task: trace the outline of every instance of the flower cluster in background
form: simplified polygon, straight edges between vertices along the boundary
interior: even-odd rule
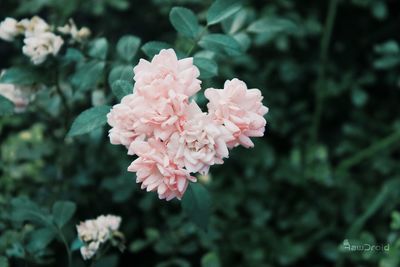
[[[34,90],[35,89],[29,86],[25,86],[10,84],[0,84],[0,95],[6,98],[14,104],[14,110],[16,113],[20,113],[25,111],[29,104],[33,99],[36,96],[33,92]],[[2,76],[4,72],[0,73],[0,77]]]
[[[18,21],[13,18],[7,18],[0,23],[0,39],[11,42],[12,41],[19,36],[23,36],[24,45],[22,48],[23,53],[30,58],[33,64],[37,65],[41,64],[51,55],[56,56],[59,52],[64,42],[63,38],[52,31],[53,28],[48,23],[38,16],[35,16],[30,19],[23,19]],[[86,28],[78,29],[73,21],[71,19],[68,25],[57,28],[59,32],[65,35],[69,35],[72,41],[81,42],[90,36],[90,30]]]
[[[78,237],[84,244],[80,249],[82,256],[85,260],[90,259],[94,256],[101,247],[103,245],[107,242],[113,239],[114,235],[115,236],[121,235],[118,231],[121,221],[121,217],[112,215],[101,215],[95,219],[89,220],[82,222],[77,226]]]
[[[108,115],[108,122],[112,127],[109,135],[112,144],[123,144],[128,150],[128,154],[139,156],[129,167],[127,171],[136,172],[137,182],[142,184],[141,188],[150,191],[157,191],[160,199],[170,200],[174,198],[181,199],[190,181],[195,182],[196,178],[190,174],[199,172],[204,175],[208,173],[210,166],[223,163],[223,159],[229,156],[228,149],[240,145],[248,148],[254,146],[249,137],[259,137],[263,135],[266,123],[263,116],[269,111],[262,103],[263,98],[259,89],[248,89],[245,83],[237,79],[226,81],[223,89],[206,89],[205,96],[209,99],[208,112],[203,112],[196,102],[190,100],[201,88],[201,82],[198,78],[199,70],[193,64],[192,58],[186,58],[178,60],[174,50],[170,49],[159,52],[150,63],[142,58],[139,63],[134,69],[134,76],[135,84],[133,93],[124,97],[119,104],[115,105]]]

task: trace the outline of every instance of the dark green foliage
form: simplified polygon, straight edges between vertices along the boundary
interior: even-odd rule
[[[86,266],[78,251],[82,244],[77,238],[75,224],[105,214],[114,214],[123,217],[121,232],[125,233],[127,250],[122,254],[112,248],[95,266],[198,266],[207,267],[230,266],[259,267],[279,266],[396,267],[400,266],[400,121],[399,117],[400,83],[400,3],[394,0],[266,1],[253,0],[243,1],[158,0],[146,1],[106,0],[2,0],[0,6],[0,18],[11,17],[22,18],[39,14],[53,24],[63,25],[71,17],[81,26],[88,26],[92,32],[92,42],[72,45],[41,66],[33,66],[21,52],[22,40],[11,43],[0,41],[0,69],[8,69],[0,79],[1,83],[35,86],[35,98],[24,113],[15,113],[11,102],[0,96],[0,266],[68,266],[67,246],[72,252],[72,266]],[[251,88],[259,88],[270,111],[266,116],[267,124],[265,137],[253,139],[256,146],[251,149],[235,148],[223,165],[211,166],[209,177],[198,177],[199,183],[191,184],[182,201],[161,202],[155,194],[143,191],[135,182],[135,174],[127,172],[127,167],[136,157],[127,155],[123,147],[110,145],[107,135],[106,116],[110,108],[133,89],[133,68],[141,57],[149,60],[163,48],[174,48],[180,58],[192,55],[203,79],[202,88],[222,88],[226,79],[241,78]],[[350,251],[345,248],[346,240],[350,244],[390,245],[390,251]],[[200,93],[195,99],[205,109],[207,101]],[[96,94],[103,97],[100,107],[93,99]]]

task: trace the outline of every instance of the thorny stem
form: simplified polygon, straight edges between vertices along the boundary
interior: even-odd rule
[[[321,40],[320,61],[320,67],[318,71],[318,77],[316,86],[315,91],[315,102],[316,106],[313,118],[311,132],[311,141],[314,146],[317,143],[319,127],[320,127],[321,114],[323,109],[324,95],[325,86],[326,82],[325,79],[326,71],[328,60],[328,51],[332,33],[334,22],[335,22],[338,0],[331,0],[329,4],[328,14],[325,23],[325,28],[324,33]]]

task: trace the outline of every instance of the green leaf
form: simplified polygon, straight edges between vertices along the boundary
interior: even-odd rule
[[[106,39],[104,38],[100,38],[95,40],[90,43],[89,48],[88,54],[92,57],[97,59],[104,60],[106,59],[108,50],[108,43]]]
[[[376,53],[388,55],[394,55],[399,53],[400,52],[400,48],[398,43],[394,40],[389,40],[385,42],[374,46],[374,50]]]
[[[91,60],[93,61],[86,62],[79,65],[76,71],[71,78],[71,82],[73,86],[74,86],[80,90],[87,90],[96,87],[97,84],[100,79],[102,79],[104,70],[105,68],[105,62],[100,62],[96,60]]]
[[[72,202],[68,201],[58,201],[53,205],[52,210],[53,219],[55,223],[60,229],[71,219],[74,214],[76,210],[76,204]]]
[[[71,251],[75,251],[80,249],[84,244],[79,238],[75,238],[70,247]]]
[[[250,48],[251,44],[251,39],[248,34],[244,32],[242,32],[235,34],[233,37],[240,45],[241,46],[243,51],[245,51]]]
[[[213,60],[211,59],[198,57],[194,57],[194,65],[195,65],[199,68],[200,72],[200,78],[205,78],[203,79],[211,78],[217,75],[218,73],[218,67],[217,63]]]
[[[243,28],[249,16],[249,11],[245,9],[238,11],[234,16],[233,16],[228,19],[227,19],[222,22],[222,26],[225,32],[231,34],[233,34],[237,32]]]
[[[208,253],[202,257],[201,262],[201,266],[204,267],[219,267],[221,266],[219,258],[217,254],[213,252],[210,252]]]
[[[357,89],[352,90],[351,96],[353,104],[358,107],[361,107],[365,105],[368,100],[368,95],[365,91],[360,88],[355,88]]]
[[[105,256],[100,259],[96,261],[95,267],[115,267],[117,266],[119,261],[119,257],[115,254],[113,254]]]
[[[0,116],[4,116],[13,114],[14,108],[14,104],[9,100],[1,95],[0,96]]]
[[[390,55],[392,56],[386,55],[382,57],[375,60],[374,59],[373,65],[375,69],[380,69],[384,70],[387,69],[391,69],[395,67],[400,64],[400,56],[396,56]]]
[[[9,263],[7,258],[3,256],[0,256],[0,266],[5,267],[9,267]]]
[[[236,0],[216,0],[211,6],[208,11],[207,14],[207,21],[208,25],[212,25],[220,22],[224,20],[233,15],[241,9],[242,5],[242,1]]]
[[[26,247],[29,252],[31,253],[35,253],[39,252],[44,249],[54,240],[56,233],[50,228],[43,228],[36,230],[30,234],[29,239],[29,241]]]
[[[248,29],[246,30],[252,33],[264,33],[275,34],[281,32],[291,33],[295,31],[297,27],[295,23],[287,19],[277,18],[263,18],[261,19],[256,21],[249,25]]]
[[[74,63],[75,62],[79,62],[84,60],[84,56],[80,50],[73,48],[68,48],[66,51],[65,55],[62,58],[63,63],[66,64]]]
[[[42,75],[36,70],[30,68],[20,67],[14,67],[6,70],[0,78],[0,83],[6,83],[22,85],[31,85],[38,82],[42,81],[43,79]]]
[[[205,49],[218,53],[224,53],[230,56],[237,56],[242,54],[242,49],[239,43],[232,37],[227,35],[221,34],[211,34],[204,36],[199,42],[199,46]]]
[[[140,38],[137,37],[132,35],[127,35],[125,36],[124,36],[118,41],[116,49],[118,54],[120,58],[127,62],[128,62],[132,61],[138,50],[140,46],[141,42]]]
[[[129,94],[132,94],[133,92],[132,84],[127,81],[123,80],[116,80],[112,85],[111,89],[115,96],[120,100],[125,96]]]
[[[171,48],[171,45],[167,44],[169,43],[154,41],[150,41],[142,46],[142,50],[149,58],[153,58],[154,56],[155,55],[159,53],[162,49],[166,49]]]
[[[143,250],[151,244],[151,241],[147,240],[146,240],[139,239],[135,240],[130,244],[129,249],[130,251],[135,253]]]
[[[51,224],[51,219],[49,215],[39,208],[37,204],[31,201],[25,197],[19,197],[11,200],[11,208],[12,212],[10,217],[12,221],[16,222],[20,222],[29,221],[38,225],[47,226]]]
[[[208,227],[209,219],[210,215],[211,199],[209,193],[205,187],[199,183],[190,183],[183,197],[182,201],[182,205],[183,211],[187,214],[191,221],[193,221],[197,226],[206,231]]]
[[[108,81],[109,85],[112,86],[115,81],[120,80],[124,80],[128,82],[132,85],[133,85],[133,70],[132,66],[128,65],[120,65],[115,67],[114,67],[109,74]]]
[[[195,38],[198,34],[200,29],[198,21],[196,15],[189,9],[181,7],[175,7],[171,9],[169,16],[170,21],[173,26],[179,33],[183,35],[191,38]]]
[[[69,137],[85,134],[106,124],[107,120],[106,116],[109,112],[111,108],[110,106],[97,106],[84,111],[74,121],[68,134]]]
[[[130,5],[129,1],[125,0],[107,0],[107,4],[112,7],[119,10],[123,10],[121,11],[128,9]]]

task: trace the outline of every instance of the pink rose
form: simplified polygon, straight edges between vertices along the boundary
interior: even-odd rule
[[[157,191],[160,199],[170,200],[176,197],[176,198],[181,199],[188,185],[189,180],[195,182],[196,178],[191,176],[188,171],[180,167],[167,155],[166,146],[160,141],[153,139],[149,139],[147,142],[139,140],[134,141],[131,146],[133,151],[139,157],[128,167],[128,171],[136,172],[137,178],[137,182],[142,184],[141,188],[150,191]]]
[[[263,98],[259,89],[248,89],[245,83],[237,79],[233,79],[233,80],[225,82],[223,89],[216,89],[210,88],[205,91],[205,96],[209,101],[207,106],[210,114],[218,121],[224,125],[226,129],[230,131],[235,138],[234,140],[228,142],[228,147],[231,148],[240,144],[247,148],[255,146],[249,137],[261,137],[264,133],[266,122],[263,116],[268,112],[268,108],[262,105],[262,100]]]
[[[226,142],[232,139],[231,134],[223,127],[215,123],[207,114],[202,112],[196,103],[192,102],[187,110],[187,120],[183,127],[181,132],[175,132],[171,137],[167,145],[170,156],[177,162],[181,163],[191,173],[199,172],[206,175],[211,165],[223,163],[223,158],[227,158],[229,154]]]
[[[197,67],[193,65],[193,58],[187,58],[178,60],[174,50],[172,49],[162,50],[150,62],[141,58],[138,64],[134,69],[135,90],[141,95],[151,98],[168,97],[169,92],[173,91],[177,94],[182,94],[188,97],[192,96],[200,90],[201,81],[197,79],[200,73]]]

